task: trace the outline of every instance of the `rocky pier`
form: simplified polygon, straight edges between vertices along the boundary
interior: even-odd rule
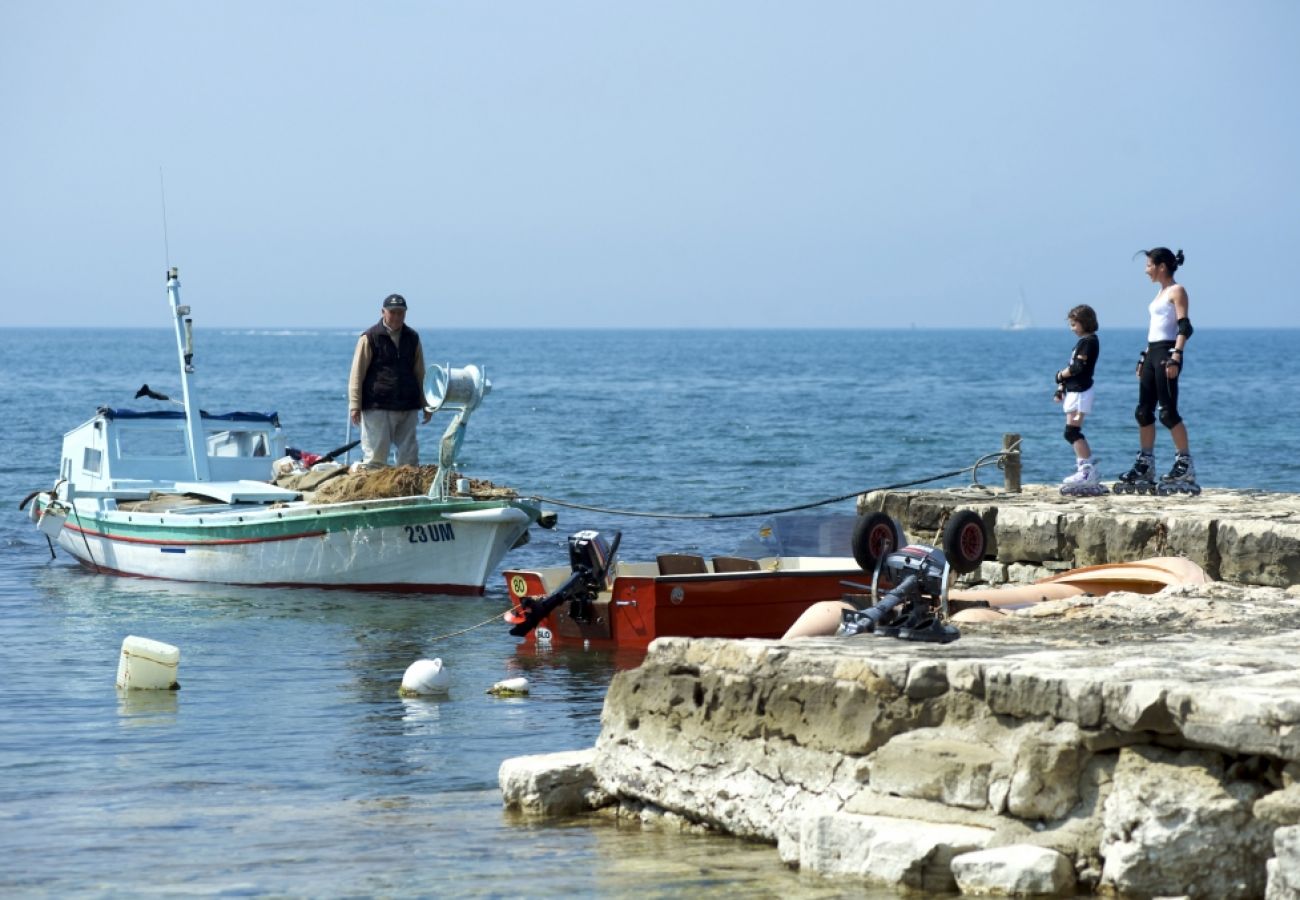
[[[1021,493],[966,489],[866,495],[860,508],[894,514],[914,541],[932,542],[953,509],[975,508],[989,526],[992,542],[980,577],[987,581],[1025,581],[1069,567],[1166,555],[1186,555],[1219,580],[1153,594],[1117,593],[1044,602],[989,623],[962,625],[962,639],[947,645],[914,644],[871,635],[791,641],[659,639],[639,667],[613,677],[594,749],[506,760],[499,775],[505,805],[538,816],[601,814],[666,827],[711,829],[772,844],[786,863],[828,877],[926,892],[1033,896],[1090,892],[1126,897],[1300,898],[1300,523],[1300,497],[1214,490],[1196,498],[1121,497],[1063,498],[1052,489],[1031,488]]]

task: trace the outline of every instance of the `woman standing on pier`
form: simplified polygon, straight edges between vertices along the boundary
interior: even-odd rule
[[[1132,468],[1118,479],[1117,492],[1199,493],[1188,441],[1187,429],[1178,409],[1179,379],[1184,367],[1184,348],[1193,331],[1188,315],[1188,294],[1184,287],[1175,281],[1175,272],[1184,262],[1184,254],[1160,247],[1145,251],[1147,276],[1161,288],[1148,307],[1150,318],[1147,349],[1139,356],[1136,375],[1140,383],[1138,406],[1134,414],[1139,426],[1140,448]],[[1156,404],[1160,407],[1159,422],[1169,430],[1176,450],[1173,466],[1156,487],[1155,478]]]

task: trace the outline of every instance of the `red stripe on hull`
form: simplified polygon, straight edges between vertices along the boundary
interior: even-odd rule
[[[240,587],[259,588],[299,588],[310,589],[425,594],[438,594],[460,596],[483,596],[486,588],[471,585],[437,584],[330,584],[293,581],[248,583],[242,582],[222,582],[179,579],[122,571],[91,563],[77,558],[82,567],[97,574],[153,580],[160,580],[191,584],[221,584]]]

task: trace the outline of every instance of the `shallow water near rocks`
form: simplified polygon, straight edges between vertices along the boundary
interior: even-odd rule
[[[11,457],[0,478],[10,513],[0,518],[0,660],[0,886],[6,894],[133,894],[537,896],[891,896],[786,870],[771,847],[718,837],[656,833],[585,819],[535,824],[501,809],[496,770],[505,757],[592,746],[608,679],[638,657],[591,651],[521,652],[497,620],[507,601],[499,573],[483,598],[418,598],[337,591],[252,589],[97,576],[57,558],[15,503],[54,480],[61,436],[103,404],[141,408],[131,396],[142,382],[171,395],[179,389],[170,332],[67,332],[60,347],[78,367],[53,388],[49,369],[29,366],[36,331],[0,330],[0,363],[9,402]],[[471,421],[461,462],[465,472],[532,493],[600,506],[690,513],[772,509],[959,468],[999,448],[1003,431],[1025,435],[1025,481],[1055,481],[1068,469],[1059,411],[1051,402],[1051,374],[1074,343],[1067,332],[440,332],[421,327],[430,360],[485,364],[495,389]],[[1299,335],[1204,331],[1186,378],[1185,409],[1205,484],[1300,490],[1300,470],[1276,461],[1295,438],[1288,417],[1265,414],[1300,388],[1300,366],[1282,349]],[[196,303],[196,360],[206,409],[278,409],[293,446],[322,453],[346,441],[343,391],[353,334],[203,332],[201,297]],[[561,509],[559,526],[506,558],[523,567],[564,564],[566,535],[585,527],[624,531],[621,556],[637,560],[667,551],[728,552],[755,534],[763,518],[718,520],[643,519]],[[1105,335],[1098,409],[1087,432],[1110,469],[1125,469],[1132,454],[1133,380],[1120,337],[1137,347],[1141,335]],[[113,686],[121,641],[131,634],[180,646],[179,692],[120,694]],[[406,665],[425,657],[442,657],[454,681],[446,700],[403,699],[396,692]],[[494,698],[483,693],[495,681],[518,675],[531,679],[528,698]],[[1257,378],[1249,359],[1281,359],[1283,371]],[[447,420],[420,430],[426,462]]]

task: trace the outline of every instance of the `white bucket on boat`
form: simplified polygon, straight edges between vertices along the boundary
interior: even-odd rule
[[[55,540],[63,528],[67,518],[68,513],[66,509],[58,508],[51,506],[46,506],[41,512],[37,524],[38,529],[48,537]]]
[[[126,636],[122,645],[116,682],[118,688],[130,690],[163,690],[179,688],[177,677],[180,654],[179,648],[165,643],[137,636]]]
[[[470,480],[467,478],[458,478],[455,483],[455,493],[462,495],[470,495]]]
[[[431,660],[425,659],[418,660],[407,667],[398,693],[405,696],[419,696],[447,694],[450,689],[450,675],[444,667],[441,658]]]

